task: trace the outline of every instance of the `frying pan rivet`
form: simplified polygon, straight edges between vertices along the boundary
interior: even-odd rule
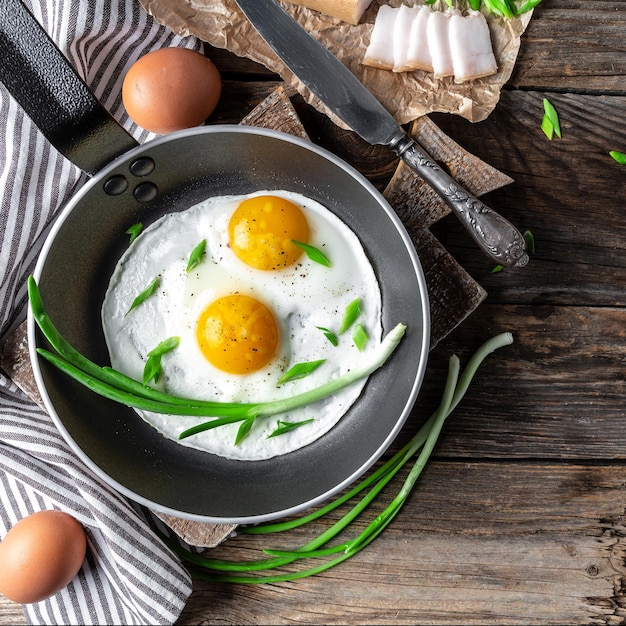
[[[149,202],[153,200],[157,197],[158,193],[158,188],[154,183],[150,182],[146,182],[138,185],[134,190],[133,194],[135,198],[138,202],[145,203]]]
[[[122,175],[114,175],[106,180],[103,186],[104,191],[109,195],[114,196],[119,195],[126,191],[128,187],[128,182],[126,178]]]
[[[129,168],[132,174],[138,177],[146,176],[152,172],[155,168],[155,163],[152,158],[148,157],[142,157],[132,162]]]

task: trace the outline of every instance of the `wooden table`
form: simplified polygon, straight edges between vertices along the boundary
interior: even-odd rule
[[[433,229],[437,237],[489,294],[474,313],[432,351],[426,379],[403,441],[429,416],[439,399],[449,355],[456,352],[463,363],[480,343],[498,332],[512,331],[516,342],[488,359],[461,405],[448,421],[436,452],[407,504],[388,529],[365,550],[339,566],[317,576],[290,583],[242,586],[198,582],[179,623],[228,624],[623,624],[625,619],[626,495],[626,169],[608,155],[609,150],[626,151],[626,3],[622,0],[546,0],[537,10],[523,39],[516,69],[496,109],[485,122],[473,124],[449,115],[430,116],[442,129],[465,148],[513,178],[515,182],[485,198],[515,224],[534,233],[537,249],[527,268],[492,273],[493,263],[481,254],[453,218],[446,218]],[[224,78],[224,95],[213,122],[236,122],[274,89],[279,81],[264,69],[220,51],[214,54]],[[298,110],[312,138],[335,149],[382,188],[393,170],[388,153],[375,150],[364,153],[362,143],[331,125],[326,119],[302,105]],[[259,546],[286,546],[282,541],[243,536],[227,542],[214,553],[221,558],[256,558]],[[540,129],[543,97],[548,97],[559,111],[564,137],[549,142]],[[25,623],[19,607],[0,598],[0,624]],[[322,524],[300,530],[295,541],[300,544],[322,531]]]

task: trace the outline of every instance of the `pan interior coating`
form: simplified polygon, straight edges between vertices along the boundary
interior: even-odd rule
[[[380,457],[397,435],[409,415],[424,377],[429,342],[429,311],[424,276],[410,238],[390,206],[366,179],[333,155],[309,143],[275,131],[235,126],[213,126],[180,132],[141,146],[114,161],[84,186],[63,211],[45,243],[35,273],[47,311],[61,333],[77,349],[97,363],[109,363],[100,321],[100,309],[113,268],[128,244],[127,228],[136,223],[150,224],[168,212],[183,210],[211,196],[251,193],[261,189],[282,189],[299,193],[324,205],[355,231],[372,265],[381,290],[383,334],[402,320],[408,327],[402,342],[385,366],[372,375],[357,402],[331,431],[312,444],[288,454],[263,461],[235,461],[189,449],[168,440],[138,418],[134,410],[103,399],[39,360],[34,349],[47,345],[29,317],[29,342],[35,375],[47,409],[72,448],[91,469],[125,495],[156,510],[189,519],[212,522],[253,523],[288,515],[320,503],[354,481]],[[134,176],[132,165],[147,158],[155,165],[147,176]],[[109,180],[127,180],[127,190],[112,196],[106,191]],[[145,187],[152,188],[151,199],[139,203],[136,198]]]

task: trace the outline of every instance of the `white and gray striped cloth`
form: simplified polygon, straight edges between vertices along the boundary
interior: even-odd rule
[[[24,606],[24,615],[30,624],[164,624],[176,622],[192,589],[189,576],[178,560],[151,531],[141,512],[88,471],[70,450],[47,415],[36,406],[0,370],[0,537],[23,516],[38,510],[54,508],[71,513],[85,526],[88,536],[88,556],[77,578],[64,590],[49,600]],[[55,151],[0,84],[0,342],[23,317],[26,303],[25,278],[31,273],[46,230],[57,213],[85,179],[83,173]],[[148,16],[136,0],[23,0],[102,103],[140,143],[151,137],[133,125],[124,113],[120,98],[123,75],[132,62],[151,49],[168,46],[201,47],[195,39],[178,37]]]

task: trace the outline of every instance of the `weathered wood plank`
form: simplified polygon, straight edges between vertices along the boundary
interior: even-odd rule
[[[211,124],[239,124],[242,118],[251,113],[254,108],[279,87],[283,85],[282,81],[263,80],[259,81],[248,81],[244,82],[224,80],[222,84],[222,94],[215,110],[207,122]]]
[[[515,70],[508,84],[515,87],[578,92],[582,91],[624,94],[626,90],[626,43],[624,36],[626,29],[626,5],[620,0],[546,0],[536,8],[528,28],[523,36]]]
[[[626,253],[626,221],[624,217],[624,199],[626,195],[626,168],[616,163],[607,153],[611,150],[626,151],[626,97],[592,96],[548,94],[549,99],[557,107],[563,128],[563,138],[548,141],[540,129],[544,92],[504,92],[496,110],[489,119],[478,124],[471,124],[452,116],[432,115],[434,122],[466,149],[514,179],[514,184],[486,196],[486,202],[500,211],[521,229],[531,229],[536,239],[536,253],[528,266],[520,270],[507,270],[499,274],[492,274],[493,263],[475,252],[475,245],[452,220],[436,231],[439,239],[487,291],[492,302],[511,302],[621,306],[626,305]]]
[[[465,363],[476,346],[498,332],[511,331],[516,342],[490,356],[479,372],[474,384],[450,421],[441,441],[440,454],[455,458],[626,460],[626,424],[624,402],[626,387],[623,364],[626,360],[626,309],[610,308],[539,305],[483,305],[445,340],[431,356],[424,386],[414,412],[416,421],[422,421],[433,409],[444,382],[448,356],[455,352]]]
[[[179,624],[192,624],[210,614],[212,623],[235,624],[289,623],[332,624],[347,623],[398,624],[621,624],[624,616],[621,593],[625,541],[620,523],[626,503],[622,468],[552,465],[433,462],[423,475],[418,488],[389,528],[366,550],[326,573],[299,581],[259,586],[217,585],[199,581]],[[267,545],[285,547],[306,542],[323,529],[318,522],[287,537],[240,536],[211,552],[211,556],[226,558],[258,558],[254,550]]]

